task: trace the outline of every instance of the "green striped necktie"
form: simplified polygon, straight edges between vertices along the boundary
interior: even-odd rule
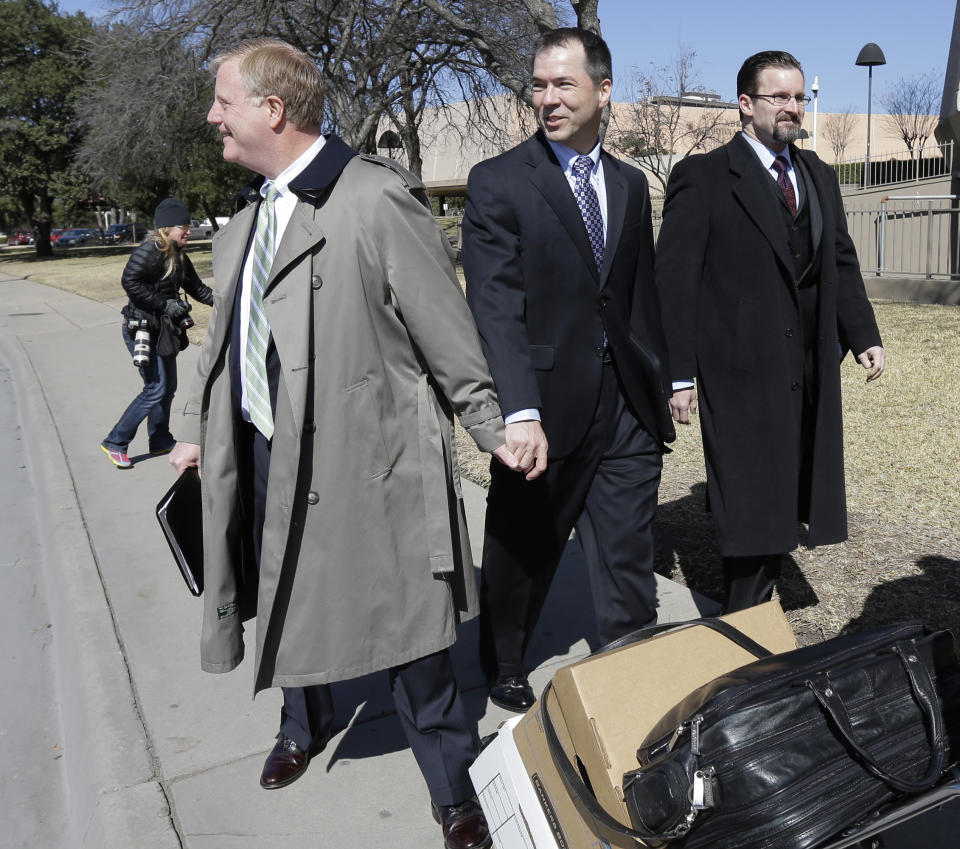
[[[263,297],[275,252],[276,217],[275,212],[275,201],[280,193],[272,186],[259,206],[253,249],[253,265],[251,278],[249,320],[245,355],[246,367],[246,392],[249,416],[252,422],[267,439],[273,438],[274,426],[266,364],[266,355],[270,334],[270,326],[264,310]]]

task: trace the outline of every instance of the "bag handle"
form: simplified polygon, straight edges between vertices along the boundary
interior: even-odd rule
[[[682,622],[658,624],[638,629],[610,642],[593,652],[591,656],[599,655],[613,650],[644,641],[665,632],[681,630],[698,626],[707,627],[726,637],[759,659],[771,656],[772,652],[726,621],[713,617],[706,617]]]
[[[844,740],[856,754],[864,767],[875,776],[897,791],[908,793],[923,792],[933,786],[944,767],[945,755],[943,720],[937,695],[927,667],[920,659],[915,639],[895,644],[891,649],[898,655],[905,670],[915,699],[925,715],[931,753],[930,760],[926,774],[920,779],[915,781],[893,774],[879,764],[871,754],[856,741],[852,724],[842,699],[835,689],[826,673],[821,673],[805,683],[826,711]]]
[[[641,840],[653,840],[667,841],[679,839],[688,833],[692,819],[691,814],[683,823],[666,832],[657,832],[630,828],[613,817],[601,806],[568,759],[562,747],[548,708],[548,696],[553,686],[551,681],[543,691],[540,701],[545,736],[551,757],[570,796],[584,808],[592,818],[605,828],[619,835]],[[593,653],[595,655],[640,642],[665,632],[703,626],[720,633],[758,658],[764,658],[773,655],[770,651],[727,622],[711,617],[679,623],[669,623],[641,628],[607,644]]]

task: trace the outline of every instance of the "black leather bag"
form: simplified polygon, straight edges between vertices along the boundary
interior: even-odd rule
[[[554,759],[570,792],[602,828],[659,846],[663,842],[690,849],[811,849],[891,803],[932,788],[960,754],[960,666],[955,639],[949,631],[930,633],[920,624],[906,623],[838,638],[778,655],[750,648],[761,659],[712,681],[683,700],[655,728],[637,751],[641,767],[624,775],[623,791],[633,828],[622,825],[600,808],[564,755],[548,718],[545,724]],[[749,649],[748,637],[741,641],[724,622],[724,633]]]

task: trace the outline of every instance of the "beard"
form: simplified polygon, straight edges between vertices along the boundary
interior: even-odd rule
[[[800,137],[801,129],[801,122],[790,119],[781,119],[776,122],[772,134],[773,139],[779,143],[788,144],[795,142]]]

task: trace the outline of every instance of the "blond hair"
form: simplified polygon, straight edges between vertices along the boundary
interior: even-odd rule
[[[285,42],[275,38],[257,38],[244,41],[217,55],[211,62],[210,69],[214,75],[225,62],[238,61],[239,72],[248,96],[261,101],[268,96],[276,96],[283,101],[287,119],[301,131],[319,131],[322,124],[324,99],[322,78],[315,62],[305,53]]]
[[[170,232],[175,227],[162,227],[147,233],[147,238],[152,239],[158,250],[165,254],[165,271],[162,279],[173,275],[182,263],[180,244],[170,239]]]

